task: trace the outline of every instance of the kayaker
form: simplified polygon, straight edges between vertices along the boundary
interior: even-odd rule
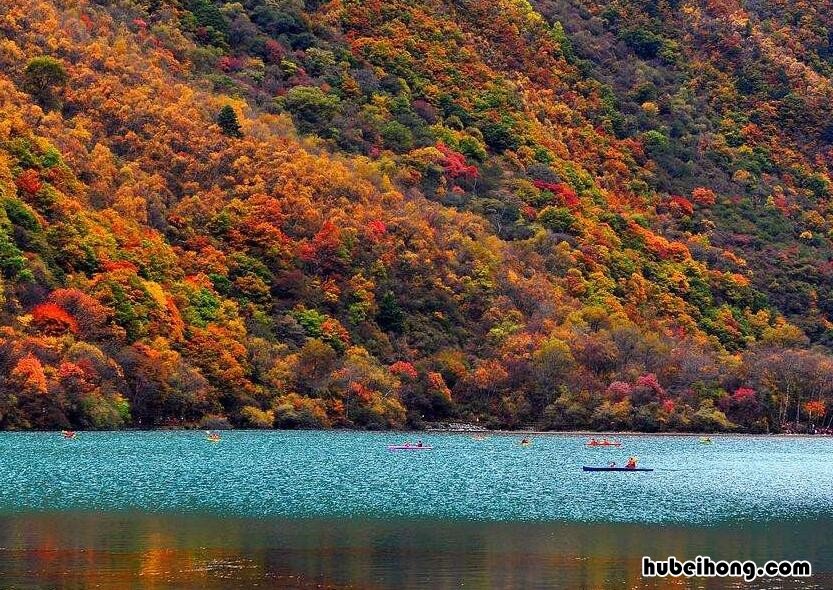
[[[636,469],[637,465],[637,460],[635,457],[631,456],[628,460],[626,464],[626,469]]]
[[[596,446],[600,443],[594,438],[591,438],[590,442],[589,443],[590,446]]]
[[[530,442],[528,438],[524,437],[521,442],[521,445],[526,445],[530,444]]]
[[[416,446],[419,448],[423,447],[423,442],[420,440],[418,440]]]

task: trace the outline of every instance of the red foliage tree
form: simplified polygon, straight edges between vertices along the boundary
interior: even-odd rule
[[[77,289],[58,289],[51,293],[47,303],[52,304],[65,311],[76,323],[78,332],[83,338],[91,340],[99,340],[123,335],[121,330],[113,323],[113,311],[96,299]]]
[[[681,196],[676,195],[669,198],[666,204],[668,211],[673,215],[677,217],[689,216],[693,215],[694,208],[691,202],[687,199]]]
[[[372,221],[368,222],[367,227],[371,235],[376,238],[383,236],[387,231],[387,225],[382,221],[377,219]]]
[[[576,209],[580,204],[580,200],[574,189],[570,186],[564,183],[554,183],[536,179],[533,183],[536,188],[547,191],[553,194],[561,205]]]
[[[390,370],[392,374],[412,380],[417,378],[418,374],[416,369],[411,362],[403,361],[397,361],[390,366]]]
[[[620,381],[613,381],[608,387],[606,391],[606,396],[612,400],[617,402],[622,401],[630,396],[632,389],[630,384]]]
[[[731,420],[742,423],[751,423],[760,418],[763,412],[764,408],[759,400],[756,392],[753,388],[747,387],[738,387],[731,395],[725,396],[719,400],[718,405],[727,415]]]
[[[317,264],[324,271],[336,271],[342,267],[342,247],[341,232],[334,222],[326,220],[312,240],[301,245],[299,252],[300,257],[304,262]]]
[[[41,190],[42,186],[40,175],[35,169],[28,169],[21,173],[16,180],[16,184],[19,189],[31,195],[35,195]]]
[[[691,197],[692,201],[698,205],[705,207],[711,206],[716,203],[716,196],[713,190],[703,187],[699,187],[692,190]]]
[[[479,172],[476,166],[468,164],[464,155],[451,149],[441,142],[435,147],[443,154],[444,158],[442,162],[446,172],[452,179],[456,179],[460,178],[468,180],[473,180],[479,177]]]
[[[37,306],[32,310],[33,324],[39,331],[45,335],[52,336],[59,336],[69,332],[74,334],[78,332],[78,324],[75,318],[59,305],[52,303],[45,303]]]
[[[655,374],[650,373],[642,375],[636,379],[630,395],[633,405],[642,405],[653,402],[659,402],[665,400],[667,395],[664,389],[660,384]]]
[[[824,416],[826,412],[826,404],[824,400],[815,400],[804,403],[804,409],[806,413],[811,419],[819,417]]]

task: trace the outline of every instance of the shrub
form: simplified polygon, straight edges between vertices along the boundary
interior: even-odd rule
[[[292,116],[300,131],[304,133],[313,133],[322,131],[327,127],[338,112],[340,107],[340,99],[336,96],[327,94],[317,87],[297,86],[288,91],[283,100],[283,106]]]
[[[537,219],[540,224],[547,229],[556,233],[565,233],[570,232],[575,222],[575,218],[568,208],[564,207],[557,207],[547,206],[539,214]]]
[[[414,141],[413,135],[409,128],[397,121],[390,121],[383,126],[381,130],[381,135],[386,146],[394,151],[401,152],[407,151],[413,147]]]
[[[254,406],[245,406],[241,411],[241,418],[244,425],[260,429],[267,429],[273,426],[275,419],[275,412],[271,410],[262,410]]]
[[[707,432],[732,430],[736,427],[726,416],[723,412],[716,408],[713,400],[707,399],[702,401],[698,410],[693,416],[692,425],[696,430]]]
[[[306,428],[310,429],[328,427],[330,424],[322,401],[318,399],[308,398],[295,393],[290,393],[276,399],[273,405],[274,419],[274,425],[278,428]]]

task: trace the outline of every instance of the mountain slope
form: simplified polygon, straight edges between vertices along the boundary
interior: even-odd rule
[[[749,265],[754,246],[723,238],[719,226],[732,227],[732,196],[723,166],[695,168],[685,181],[669,180],[679,165],[665,151],[692,149],[656,128],[629,128],[621,91],[563,30],[524,2],[379,1],[375,2],[67,2],[30,0],[0,9],[0,193],[0,265],[3,271],[1,425],[10,428],[212,425],[396,427],[455,416],[505,426],[671,429],[779,428],[788,421],[824,420],[831,361],[824,351],[803,349],[808,338],[781,315],[824,322],[824,306],[796,315]],[[823,191],[828,173],[817,166],[809,174],[804,191]],[[711,106],[698,116],[710,122],[720,110]],[[815,257],[828,243],[814,234]],[[816,206],[825,197],[797,192]]]
[[[721,197],[709,215],[694,220],[713,245],[735,251],[753,267],[752,281],[779,310],[804,329],[814,342],[830,344],[830,261],[833,257],[830,238],[830,99],[829,6],[824,3],[726,2],[659,4],[623,1],[602,6],[593,2],[555,2],[544,0],[537,5],[548,18],[564,22],[589,70],[612,89],[622,116],[613,122],[620,137],[658,132],[672,139],[668,145],[651,153],[658,166],[658,189],[684,195],[704,182]]]

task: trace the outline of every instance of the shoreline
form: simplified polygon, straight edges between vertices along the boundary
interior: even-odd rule
[[[242,428],[208,429],[204,428],[126,428],[111,430],[91,430],[75,429],[74,432],[83,433],[119,433],[142,432],[203,432],[211,430],[222,432],[277,432],[360,433],[430,435],[440,434],[449,435],[540,436],[583,436],[600,438],[621,437],[700,437],[747,438],[751,437],[780,438],[833,438],[833,434],[781,433],[696,432],[601,431],[583,430],[557,431],[546,431],[530,429],[508,430],[429,428],[421,430],[367,430],[343,428],[321,429],[264,429]],[[60,434],[63,430],[0,430],[0,434]]]
[[[586,436],[599,438],[610,437],[625,437],[646,436],[673,437],[677,436],[688,437],[734,437],[738,438],[751,437],[780,437],[803,438],[833,438],[833,435],[819,434],[760,433],[703,432],[654,432],[632,431],[554,431],[520,430],[438,430],[412,431],[391,431],[395,432],[425,432],[431,434],[489,434],[510,436],[517,435],[552,436]]]

